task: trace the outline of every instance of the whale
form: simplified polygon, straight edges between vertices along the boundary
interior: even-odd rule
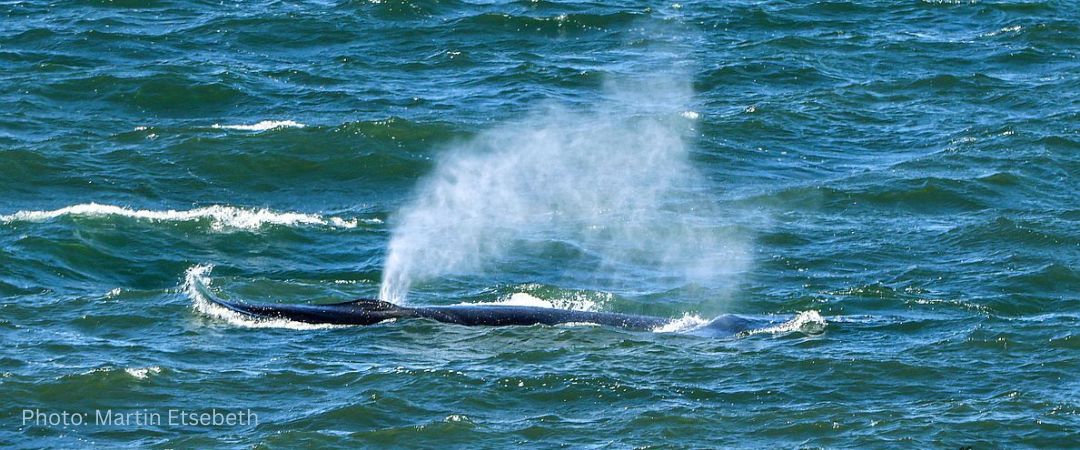
[[[611,312],[585,311],[533,306],[470,304],[443,306],[405,306],[375,299],[363,298],[344,302],[324,304],[251,303],[223,300],[205,290],[199,289],[210,302],[235,313],[257,320],[282,319],[310,324],[353,325],[365,326],[406,319],[425,319],[443,323],[467,326],[519,326],[577,324],[589,324],[635,331],[659,331],[676,320],[672,318]],[[695,329],[698,334],[706,334],[711,336],[734,335],[747,331],[768,326],[777,322],[734,315],[722,315]]]

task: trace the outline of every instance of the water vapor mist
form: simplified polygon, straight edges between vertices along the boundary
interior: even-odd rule
[[[414,200],[398,213],[388,250],[380,298],[402,303],[413,284],[445,276],[477,273],[523,252],[540,259],[555,249],[569,249],[550,263],[550,274],[588,271],[596,286],[640,290],[661,280],[674,287],[691,283],[714,287],[746,260],[738,239],[726,232],[724,214],[709,201],[708,184],[691,163],[687,140],[697,114],[685,110],[693,94],[687,77],[668,75],[641,80],[608,83],[602,103],[572,111],[558,105],[545,105],[521,120],[500,125],[443,152],[434,170],[418,186]]]

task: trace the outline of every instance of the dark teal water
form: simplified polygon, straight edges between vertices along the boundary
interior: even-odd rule
[[[0,2],[0,367],[0,445],[20,447],[483,447],[696,448],[727,447],[1080,447],[1080,4],[1073,1],[556,3],[431,1],[199,2],[195,1]],[[407,254],[411,304],[520,301],[682,318],[671,332],[641,333],[587,326],[474,328],[412,320],[369,327],[318,328],[244,322],[205,309],[190,283],[201,280],[219,295],[238,300],[307,303],[378,295],[393,239],[426,244]],[[94,424],[94,411],[166,413],[251,410],[258,422],[232,426]],[[727,313],[774,319],[789,325],[720,339],[688,333],[694,320]],[[38,424],[22,419],[26,409],[91,415],[85,424]],[[463,177],[443,177],[464,159]]]

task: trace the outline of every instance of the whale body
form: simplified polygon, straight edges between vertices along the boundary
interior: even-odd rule
[[[636,330],[651,330],[668,323],[672,319],[616,313],[582,311],[530,306],[476,305],[406,307],[379,300],[363,298],[340,303],[314,305],[304,304],[256,304],[232,302],[214,299],[215,303],[230,310],[250,317],[284,319],[313,324],[370,325],[393,319],[423,318],[445,323],[470,326],[555,325],[569,323],[587,323]]]
[[[258,319],[284,319],[311,324],[362,325],[372,325],[391,320],[404,319],[426,319],[446,323],[469,326],[517,326],[573,324],[593,324],[637,331],[653,331],[671,323],[674,319],[661,317],[605,312],[595,312],[531,306],[489,305],[420,306],[409,307],[378,300],[363,298],[346,302],[327,304],[259,304],[225,301],[207,293],[205,297],[217,305],[245,316]],[[733,335],[744,331],[770,325],[772,321],[756,320],[733,315],[723,315],[697,329],[711,335]]]

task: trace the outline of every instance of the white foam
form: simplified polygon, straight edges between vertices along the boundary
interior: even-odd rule
[[[688,111],[681,112],[681,116],[687,119],[692,120],[696,120],[700,118],[700,113],[693,111]]]
[[[555,304],[551,301],[539,298],[527,293],[515,293],[496,302],[486,303],[487,304],[513,306],[525,306],[549,308],[556,308]]]
[[[97,368],[92,369],[82,372],[80,372],[79,375],[90,375],[96,373],[107,373],[112,371],[113,369],[109,367],[99,367]]]
[[[192,302],[193,309],[204,314],[227,321],[231,325],[250,328],[284,328],[302,330],[322,329],[344,327],[344,325],[318,324],[311,324],[284,319],[258,319],[238,313],[213,303],[204,292],[212,281],[208,276],[214,266],[207,264],[191,266],[185,273],[185,278],[182,288]]]
[[[1014,25],[1016,26],[1011,26],[1002,28],[998,30],[992,32],[986,33],[982,36],[992,37],[1008,33],[1014,33],[1020,31],[1023,27],[1019,25]]]
[[[150,374],[156,374],[160,373],[162,369],[156,366],[150,366],[152,367],[140,368],[129,368],[123,369],[126,373],[138,379],[147,379]]]
[[[795,332],[799,332],[809,334],[818,334],[822,332],[827,325],[827,321],[815,310],[802,311],[794,318],[784,323],[764,328],[746,331],[743,335],[750,335],[767,333],[770,334],[778,334]]]
[[[590,322],[565,322],[554,325],[557,327],[598,327],[602,325]]]
[[[707,325],[710,321],[699,316],[687,313],[685,313],[681,318],[675,319],[663,325],[657,327],[652,330],[653,332],[662,333],[675,333],[686,332]]]
[[[150,366],[143,368],[127,368],[123,369],[123,372],[137,379],[147,379],[152,374],[159,374],[163,370],[157,366]],[[99,367],[79,373],[82,375],[89,375],[97,373],[107,374],[119,372],[119,369],[112,367]]]
[[[494,302],[476,303],[459,303],[463,306],[489,305],[520,306],[563,309],[583,311],[599,311],[601,308],[601,303],[582,293],[578,293],[567,297],[548,300],[536,297],[528,293],[518,292]],[[610,298],[610,294],[605,294],[606,298]]]
[[[959,300],[935,299],[915,299],[911,302],[921,305],[937,306],[938,305],[953,306],[976,311],[988,314],[992,313],[992,309],[984,305],[974,303],[970,303]]]
[[[220,129],[236,130],[245,131],[263,131],[281,128],[303,128],[307,125],[290,120],[277,121],[271,120],[266,120],[253,124],[228,125],[214,124],[211,128]]]
[[[290,212],[277,212],[264,208],[259,209],[217,205],[187,210],[137,210],[120,206],[86,203],[66,207],[49,211],[21,211],[8,215],[0,215],[0,223],[7,223],[19,221],[32,222],[43,222],[67,215],[94,217],[117,216],[154,221],[178,222],[204,220],[209,219],[212,230],[219,231],[231,229],[254,230],[266,225],[298,226],[303,225],[325,226],[336,228],[356,228],[360,220]],[[371,219],[364,222],[372,222],[379,219]]]

